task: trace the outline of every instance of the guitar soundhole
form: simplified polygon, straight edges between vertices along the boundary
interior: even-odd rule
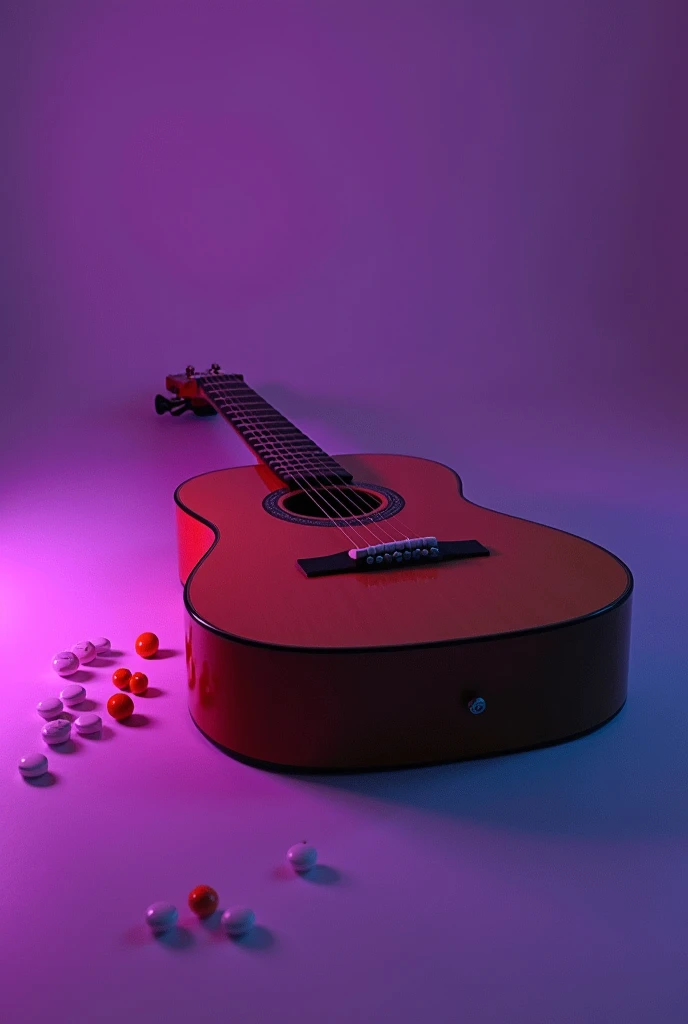
[[[351,486],[340,486],[328,488],[321,488],[316,491],[292,491],[286,488],[268,495],[263,502],[263,506],[268,513],[278,518],[303,525],[322,526],[328,527],[348,523],[358,522],[362,524],[376,522],[396,514],[404,507],[404,500],[398,493],[384,487],[356,482]]]
[[[323,489],[315,493],[296,491],[282,499],[282,507],[292,514],[308,518],[337,518],[363,515],[367,516],[379,509],[384,501],[382,496],[353,487],[339,487],[328,489]]]

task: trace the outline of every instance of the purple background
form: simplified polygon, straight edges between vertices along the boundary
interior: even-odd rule
[[[533,0],[237,3],[4,0],[0,30],[4,114],[2,287],[4,456],[0,604],[4,660],[0,730],[0,988],[6,1024],[139,1020],[150,1013],[170,1022],[219,1019],[330,1024],[389,1020],[524,1024],[685,1021],[688,1009],[685,585],[688,160],[684,118],[688,8],[681,0]],[[245,449],[222,423],[155,418],[151,399],[168,373],[215,360],[240,373],[331,451],[395,451],[432,457],[457,467],[472,500],[590,536],[625,559],[637,576],[629,703],[607,728],[575,743],[508,758],[417,771],[333,779],[276,777],[236,764],[205,742],[186,714],[183,659],[177,655],[149,665],[157,695],[139,703],[147,719],[140,730],[109,726],[101,742],[77,741],[71,754],[51,755],[56,784],[31,788],[16,774],[16,758],[40,745],[34,703],[59,688],[48,664],[55,649],[105,631],[133,669],[133,638],[151,627],[175,653],[183,643],[171,492],[188,475],[246,461]],[[184,895],[199,881],[217,886],[222,902],[252,904],[264,929],[243,949],[188,921]],[[155,898],[180,905],[188,942],[175,949],[149,940],[141,914]],[[312,882],[291,879],[280,865],[288,845],[307,836],[327,866]],[[112,690],[107,666],[88,675],[89,697],[100,710]]]

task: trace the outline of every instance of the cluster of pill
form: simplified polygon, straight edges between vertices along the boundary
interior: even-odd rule
[[[76,682],[66,685],[61,691],[59,697],[48,698],[38,703],[36,709],[40,717],[47,721],[41,731],[44,741],[51,747],[67,742],[71,735],[71,723],[68,719],[60,717],[65,707],[72,708],[76,707],[86,699],[86,689]],[[110,639],[99,637],[92,641],[82,641],[74,645],[71,650],[58,652],[53,659],[52,667],[61,676],[68,676],[76,672],[80,665],[90,663],[99,654],[107,653],[111,647]],[[20,773],[26,778],[36,778],[46,774],[48,770],[48,759],[43,753],[35,753],[21,758],[18,765]],[[82,735],[94,735],[100,732],[102,725],[101,717],[89,711],[78,716],[74,722],[75,729]]]
[[[91,662],[100,654],[106,654],[111,648],[110,640],[104,637],[99,637],[92,641],[85,640],[76,644],[69,650],[64,650],[57,653],[52,660],[52,668],[61,676],[68,676],[74,674],[82,664],[87,664]]]
[[[42,729],[42,737],[48,746],[55,746],[65,743],[70,739],[72,722],[60,716],[66,706],[70,708],[76,707],[86,699],[85,687],[77,683],[70,683],[63,688],[59,697],[49,698],[38,703],[37,712],[47,723]],[[52,667],[61,677],[72,675],[83,664],[90,664],[98,655],[107,654],[111,649],[111,641],[103,636],[91,641],[81,641],[68,650],[57,652],[52,661]],[[130,688],[136,695],[145,693],[148,686],[148,679],[145,673],[139,672],[132,673],[127,669],[117,669],[113,675],[113,681],[119,689]],[[134,708],[133,700],[125,692],[112,695],[107,702],[107,710],[111,717],[118,721],[124,721],[132,715]],[[19,759],[19,771],[26,778],[36,778],[48,772],[48,759],[43,753],[37,753]],[[99,715],[87,711],[76,718],[74,725],[79,734],[95,736],[102,730],[102,721]],[[151,658],[158,652],[159,639],[154,633],[146,632],[137,637],[134,648],[142,657]]]
[[[112,678],[114,685],[121,691],[129,690],[136,695],[144,695],[148,688],[148,676],[142,672],[131,672],[128,668],[120,667],[114,671]],[[111,696],[107,702],[107,709],[109,714],[118,721],[123,721],[132,716],[134,709],[134,701],[125,691]],[[144,632],[136,639],[135,650],[142,658],[153,658],[159,648],[159,639],[153,632]]]
[[[247,934],[255,924],[256,916],[253,910],[244,906],[233,906],[224,911],[221,916],[221,924],[228,937],[238,938]],[[174,928],[178,920],[178,910],[173,904],[166,902],[156,902],[148,907],[145,915],[146,921],[155,936],[162,936]],[[199,885],[190,892],[187,901],[190,908],[200,919],[205,919],[213,915],[219,906],[218,892],[208,885]],[[296,872],[302,874],[307,873],[317,862],[317,850],[304,841],[291,847],[287,854],[287,858]]]

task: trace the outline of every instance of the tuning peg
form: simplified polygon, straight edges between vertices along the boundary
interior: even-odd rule
[[[174,407],[170,411],[172,416],[179,416],[188,410],[192,409],[192,403],[188,400],[180,400],[180,403],[175,403]]]
[[[180,415],[191,407],[190,402],[185,399],[171,400],[163,395],[159,394],[155,396],[155,412],[160,415],[169,412],[173,415]]]
[[[171,401],[165,396],[160,394],[156,394],[154,402],[155,406],[155,410],[158,415],[161,415],[171,410],[173,406]]]

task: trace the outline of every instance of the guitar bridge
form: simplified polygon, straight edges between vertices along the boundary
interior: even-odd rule
[[[298,559],[297,563],[308,577],[357,572],[365,572],[426,566],[435,562],[485,556],[489,555],[491,551],[476,540],[452,541],[441,542],[434,537],[422,537],[349,550],[326,556]]]

